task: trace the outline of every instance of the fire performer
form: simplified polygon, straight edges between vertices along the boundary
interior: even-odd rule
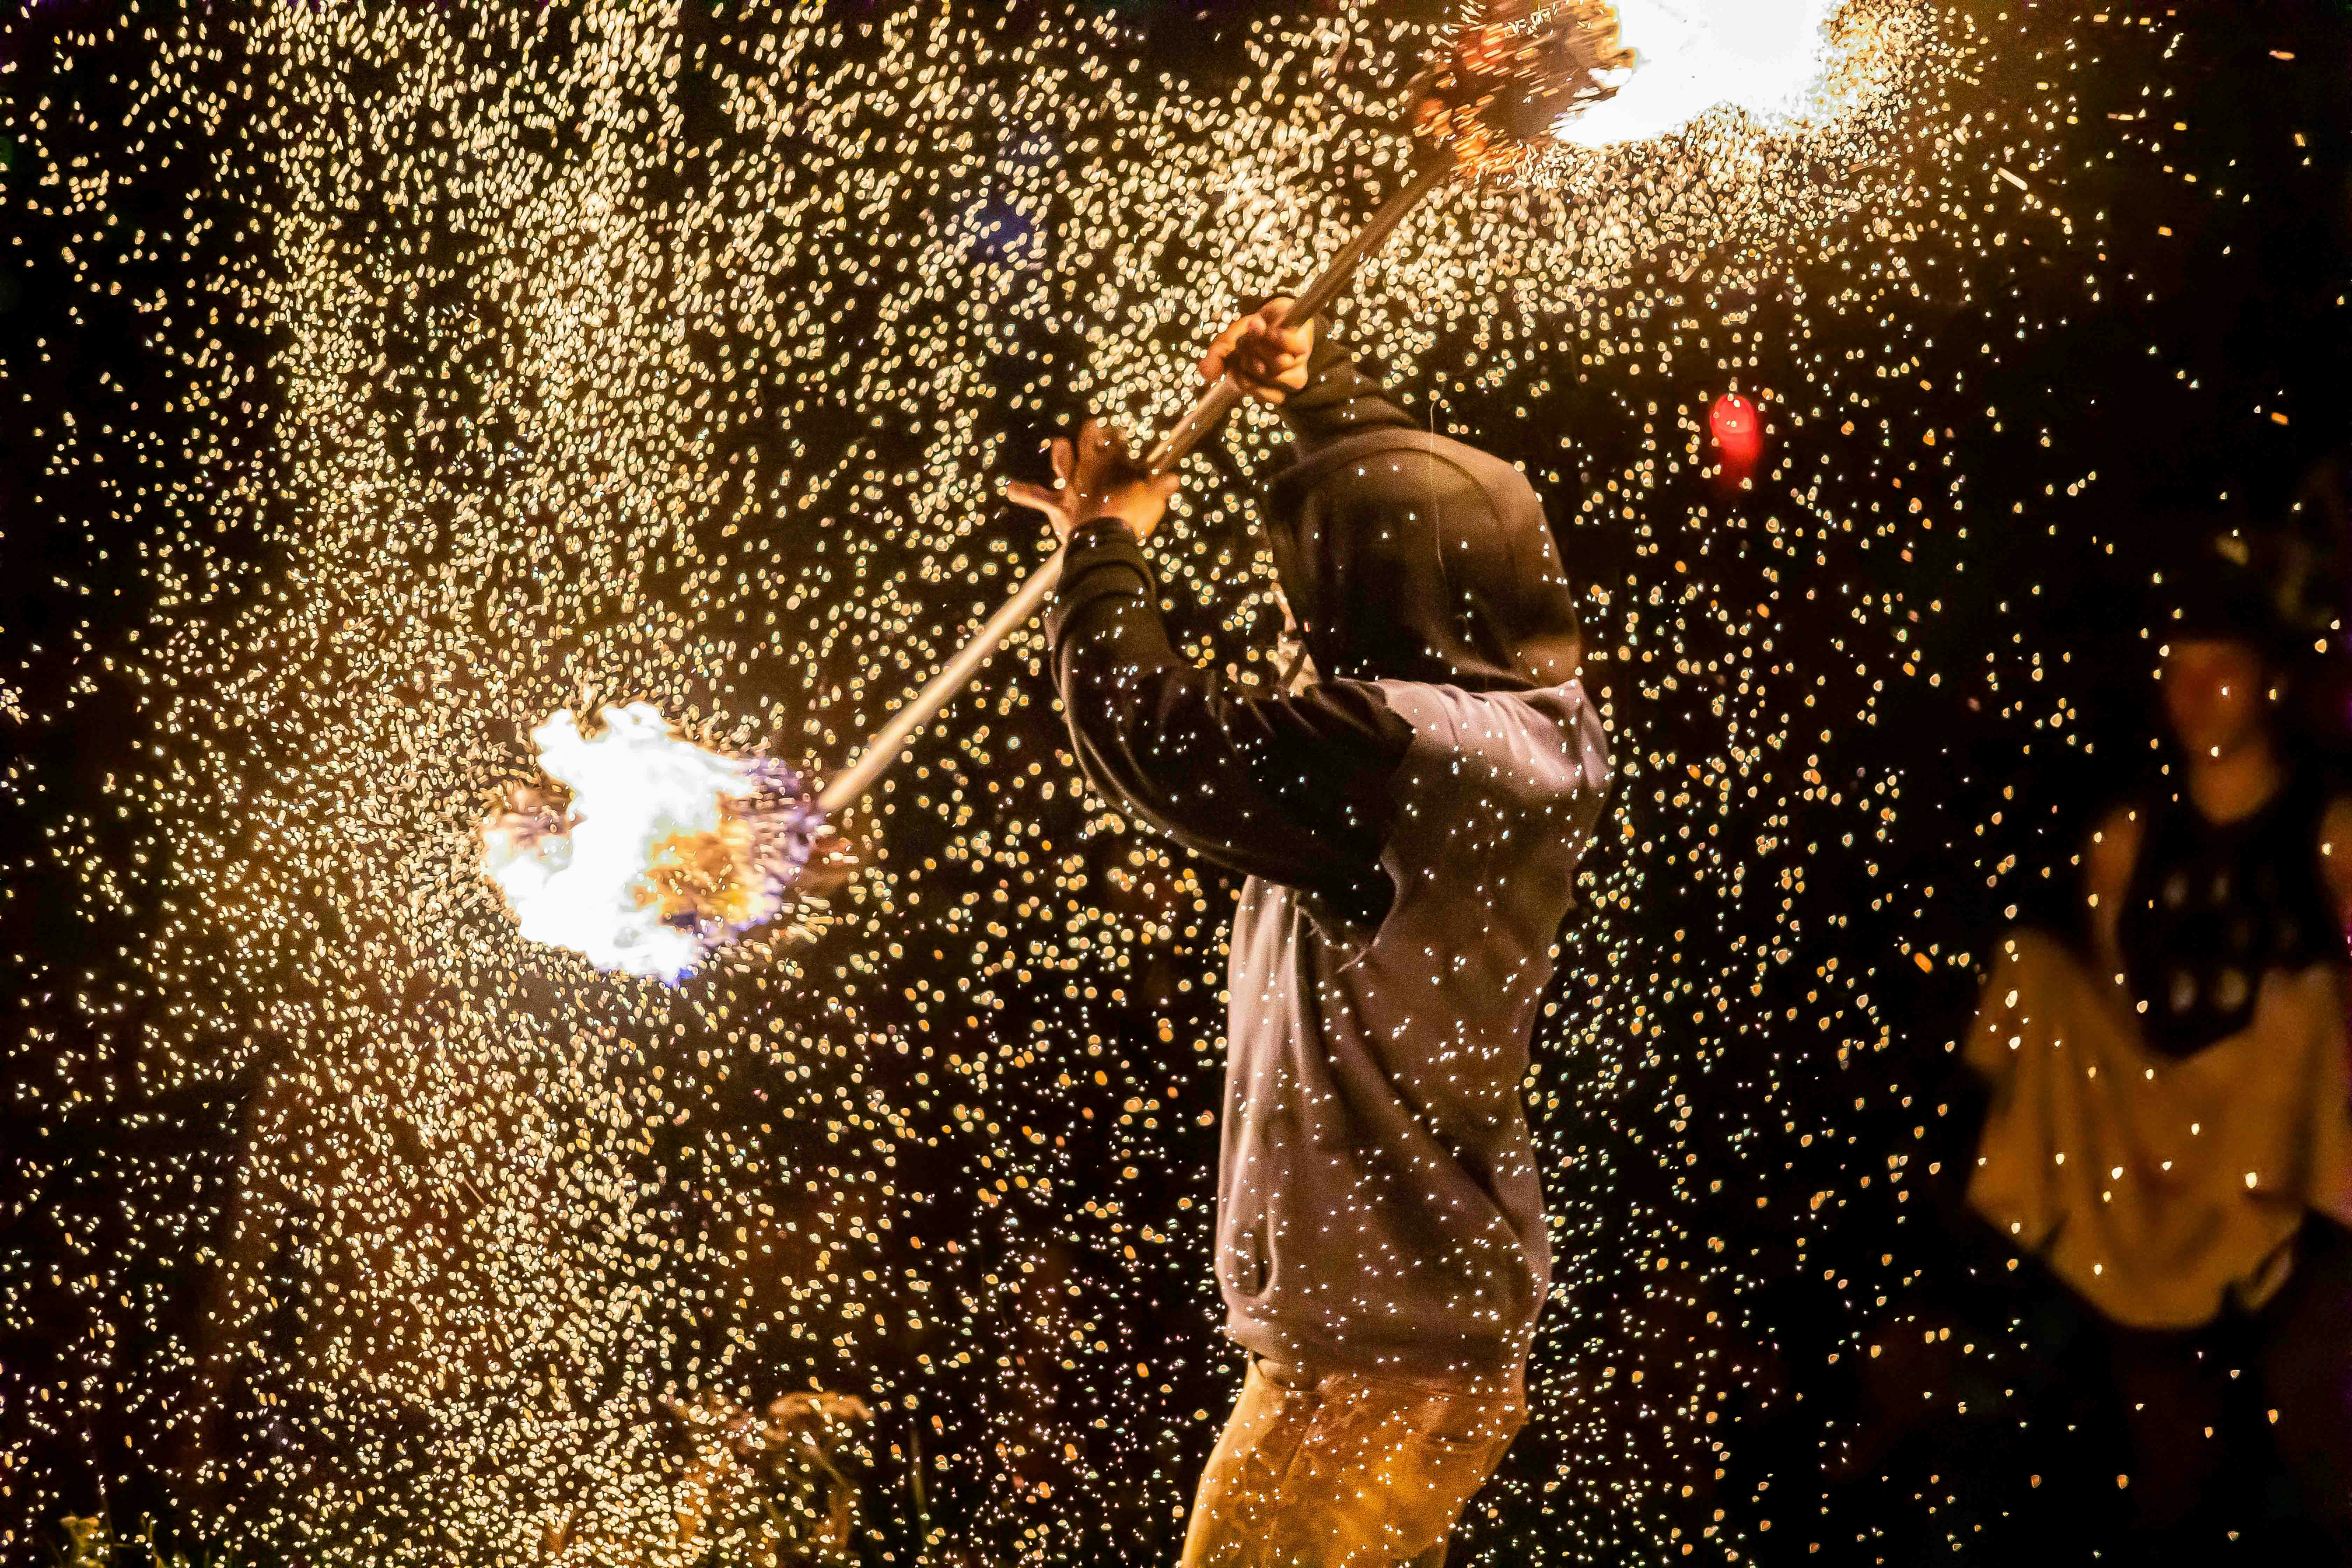
[[[1264,521],[1304,659],[1286,689],[1265,695],[1192,666],[1172,648],[1140,544],[1158,524],[1176,481],[1144,478],[1118,437],[1092,423],[1054,447],[1055,486],[1011,485],[1012,499],[1046,513],[1070,544],[1048,626],[1055,669],[1082,766],[1099,787],[1205,858],[1247,875],[1231,932],[1229,1042],[1214,1264],[1233,1336],[1250,1357],[1244,1390],[1202,1479],[1182,1554],[1184,1565],[1441,1563],[1453,1524],[1524,1424],[1526,1363],[1550,1270],[1535,1152],[1519,1089],[1575,872],[1610,782],[1604,729],[1578,679],[1580,642],[1573,595],[1536,494],[1510,463],[1419,427],[1314,321],[1286,332],[1278,299],[1222,331],[1200,366],[1280,410],[1297,453],[1266,491]]]

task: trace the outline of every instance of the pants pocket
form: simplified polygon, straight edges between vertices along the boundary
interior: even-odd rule
[[[1517,1398],[1481,1398],[1471,1395],[1431,1393],[1415,1401],[1403,1413],[1408,1436],[1443,1446],[1507,1445],[1523,1426],[1526,1417],[1525,1405]]]
[[[1408,1562],[1446,1537],[1466,1505],[1488,1479],[1525,1420],[1520,1404],[1433,1394],[1400,1411],[1396,1443],[1389,1461],[1387,1545],[1399,1563]]]

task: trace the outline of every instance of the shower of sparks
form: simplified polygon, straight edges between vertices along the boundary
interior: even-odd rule
[[[524,939],[580,952],[600,969],[677,981],[714,952],[781,911],[822,819],[787,771],[780,793],[772,767],[762,773],[677,738],[648,704],[606,709],[607,734],[585,741],[567,710],[533,732],[543,771],[571,794],[566,811],[524,785],[482,825],[485,874],[504,896]],[[1554,134],[1589,147],[1666,134],[1712,109],[1732,104],[1784,118],[1820,85],[1827,13],[1817,4],[1793,9],[1652,5],[1634,10],[1637,50],[1620,49],[1615,9],[1596,4],[1551,18],[1540,8],[1506,26],[1494,16],[1472,33],[1481,53],[1507,56],[1529,27],[1583,28],[1591,39],[1582,58],[1601,62],[1578,107],[1557,119]],[[1607,132],[1571,138],[1567,133],[1628,79],[1636,83],[1634,108],[1609,116]],[[1525,150],[1495,158],[1465,148],[1458,153],[1472,169],[1525,168]],[[1475,110],[1465,110],[1461,134],[1483,136]],[[738,803],[761,791],[758,810]],[[1521,55],[1540,58],[1541,47],[1520,47]]]
[[[483,871],[503,896],[524,939],[581,952],[600,969],[676,981],[785,909],[793,883],[807,862],[823,819],[793,771],[770,759],[732,757],[704,749],[677,735],[649,703],[604,709],[604,733],[585,737],[569,710],[560,711],[532,732],[541,768],[568,796],[561,805],[530,785],[513,786],[509,805],[483,821]]]
[[[168,6],[110,7],[84,48],[155,38],[136,84],[0,88],[9,207],[170,356],[107,420],[19,409],[61,485],[80,475],[120,508],[92,560],[134,552],[154,613],[127,642],[62,627],[73,677],[5,698],[47,745],[100,688],[135,699],[137,761],[42,830],[91,931],[124,930],[125,979],[32,973],[17,1057],[63,1064],[28,1096],[66,1120],[113,1102],[199,1107],[216,1141],[133,1172],[191,1217],[129,1215],[75,1274],[6,1277],[10,1308],[68,1300],[90,1327],[22,1409],[51,1431],[123,1415],[186,1462],[222,1539],[310,1563],[682,1563],[749,1537],[681,1539],[681,1407],[824,1389],[872,1412],[866,1522],[898,1561],[1164,1562],[1233,1379],[1207,1293],[1227,884],[1089,795],[1029,635],[870,797],[871,858],[834,899],[828,941],[676,987],[546,961],[482,879],[479,802],[528,770],[513,720],[638,694],[713,750],[845,754],[1029,565],[1038,541],[993,498],[1047,425],[1083,403],[1155,427],[1235,300],[1324,257],[1405,167],[1393,121],[1432,32],[1360,0],[1230,29],[1200,80],[1154,69],[1116,6],[938,0],[898,9],[768,3]],[[1374,259],[1339,321],[1424,418],[1519,461],[1553,507],[1623,767],[1530,1079],[1558,1263],[1523,1439],[1464,1530],[1483,1562],[1664,1561],[1837,1540],[1767,1473],[1742,1420],[1786,1408],[1796,1336],[1774,1298],[1835,1217],[1907,1196],[1901,1164],[1847,1158],[1911,1093],[1885,1068],[1887,973],[1969,960],[1843,944],[1859,903],[1917,913],[1948,877],[1907,806],[1916,778],[1869,752],[1882,701],[1951,689],[1917,641],[1944,613],[1981,496],[1953,467],[1953,428],[2003,428],[1980,383],[2057,329],[2013,300],[2063,275],[2109,289],[2105,216],[2073,193],[2084,138],[2124,136],[2081,104],[2095,51],[1906,0],[1708,5],[1629,3],[1623,34],[1654,66],[1522,184],[1452,188]],[[1154,551],[1182,645],[1244,682],[1267,679],[1278,625],[1244,488],[1200,463]],[[1743,499],[1727,503],[1706,420],[1727,390],[1756,403],[1772,437]],[[1894,1252],[1813,1325],[1853,1365],[1893,1276],[1931,1261]],[[140,1280],[194,1256],[218,1271],[201,1324],[163,1318]],[[141,1333],[192,1403],[107,1394]],[[201,156],[197,201],[150,218],[132,205],[156,166]],[[141,258],[176,246],[222,258],[207,289],[160,290]],[[5,1555],[65,1484],[18,1468]],[[1280,426],[1253,409],[1230,432],[1241,465],[1275,460]],[[1971,646],[1970,679],[2021,682],[2030,647]],[[1924,379],[1930,338],[1967,342],[1958,377]],[[0,804],[47,786],[5,761]],[[2030,741],[2061,732],[2036,684]],[[1703,54],[1643,42],[1702,30]]]

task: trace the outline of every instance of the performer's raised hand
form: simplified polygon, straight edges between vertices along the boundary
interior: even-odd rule
[[[1252,397],[1277,406],[1291,394],[1306,387],[1309,376],[1307,363],[1316,332],[1312,321],[1286,331],[1280,324],[1294,300],[1282,297],[1269,300],[1256,311],[1239,318],[1215,337],[1199,366],[1202,378],[1213,383],[1229,374]]]
[[[1076,441],[1055,437],[1050,447],[1055,482],[1050,487],[1017,481],[1007,482],[1004,492],[1013,503],[1043,511],[1064,541],[1083,523],[1110,516],[1123,520],[1139,539],[1148,537],[1157,527],[1180,482],[1173,474],[1150,478],[1129,454],[1124,434],[1090,417],[1083,424]]]

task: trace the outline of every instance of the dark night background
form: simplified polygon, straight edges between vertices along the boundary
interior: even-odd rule
[[[2103,212],[2109,286],[2095,304],[2063,260],[1993,265],[1969,311],[1905,323],[1925,380],[1977,379],[1921,408],[1967,485],[1969,526],[1853,555],[1829,575],[1940,605],[1914,626],[1917,663],[1942,681],[1911,683],[1819,747],[1823,780],[1900,774],[1910,825],[1884,863],[1884,886],[1936,892],[1879,906],[1877,884],[1852,888],[1843,925],[1814,938],[1866,976],[1892,1042],[1860,1072],[1788,1084],[1772,1112],[1836,1131],[1801,1155],[1792,1141],[1735,1153],[1728,1133],[1757,1112],[1738,1074],[1690,1079],[1692,1124],[1726,1132],[1721,1205],[1685,1222],[1749,1254],[1778,1360],[1729,1424],[1725,1466],[1674,1508],[1694,1535],[1722,1510],[1776,1520],[1753,1550],[1764,1563],[2088,1562],[2114,1529],[2120,1440],[2087,1362],[2082,1310],[2003,1252],[1960,1203],[1979,1103],[1948,1047],[1968,1026],[1981,955],[2010,917],[2063,919],[2076,844],[2091,814],[2152,768],[2148,571],[2215,524],[2276,522],[2352,437],[2352,9],[2339,0],[2162,7],[2168,26],[2106,35],[2102,63],[2084,75],[2070,205]],[[147,1098],[105,1050],[61,1050],[80,1025],[65,992],[138,994],[121,966],[146,916],[135,889],[110,923],[61,918],[78,855],[129,853],[138,824],[115,845],[67,843],[64,816],[111,773],[135,769],[147,718],[121,667],[154,609],[138,540],[111,524],[127,478],[164,483],[190,442],[220,439],[264,464],[274,395],[268,335],[234,321],[213,281],[268,260],[253,211],[205,182],[201,138],[236,139],[235,121],[185,126],[191,146],[168,160],[105,141],[140,89],[149,44],[130,27],[67,51],[61,40],[104,27],[108,6],[51,0],[0,22],[0,98],[79,100],[89,163],[115,171],[95,271],[87,237],[31,212],[16,188],[0,212],[0,695],[16,689],[20,713],[0,710],[0,1519],[53,1542],[64,1513],[158,1518],[166,1536],[204,1543],[203,1504],[181,1484],[194,1332],[246,1101],[236,1085]],[[1154,68],[1213,81],[1257,3],[1134,4],[1114,9]],[[1587,528],[1565,536],[1571,570],[1621,582],[1652,552],[1687,555],[1759,518],[1770,496],[1727,497],[1686,477],[1679,500],[1709,516],[1649,542]],[[1538,404],[1538,419],[1579,431],[1580,468],[1551,487],[1556,519],[1638,446],[1621,391],[1596,375]],[[151,300],[163,289],[183,321],[216,308],[245,390],[200,418],[177,401]],[[2321,1561],[2269,1463],[2251,1385],[2239,1432],[2246,1561]],[[1760,1215],[1756,1191],[1812,1192],[1898,1148],[1939,1166],[1906,1203],[1864,1192],[1826,1221]],[[1634,927],[1677,952],[1681,929],[1718,919],[1715,895],[1654,876]],[[253,565],[208,614],[223,619],[269,578],[254,505],[221,505],[219,551]],[[1834,596],[1781,603],[1780,649],[1801,662],[1845,625]],[[1845,499],[1872,492],[1895,465],[1862,437],[1823,459]],[[109,1256],[145,1260],[108,1292],[142,1306],[90,1338],[103,1305],[72,1282]],[[2050,48],[2095,33],[2093,8],[2011,4]],[[1888,342],[1876,322],[1815,318],[1814,360]],[[1676,701],[1607,666],[1613,696],[1671,737]],[[2157,87],[2162,120],[2193,127],[2154,153],[2116,129]],[[1780,300],[1750,302],[1768,383],[1790,389],[1804,374],[1772,347]],[[1519,390],[1457,395],[1451,413],[1478,430],[1508,427]],[[1201,1305],[1191,1292],[1139,1311],[1147,1337],[1197,1335]],[[1822,658],[1823,714],[1864,708],[1852,660]],[[2008,319],[2036,323],[2026,347],[1979,375],[1979,346]],[[106,459],[56,471],[56,422],[70,419]],[[1766,1006],[1799,1006],[1808,964],[1778,971]],[[1856,1331],[1888,1353],[1824,1365],[1828,1350]],[[1968,1339],[2019,1347],[1996,1366],[1950,1353]],[[1790,844],[1847,818],[1799,805]],[[16,142],[0,140],[0,182],[30,177]],[[1672,1202],[1629,1166],[1626,1205]],[[236,75],[238,34],[221,26],[219,72]],[[1219,1400],[1223,1372],[1198,1369],[1202,1401]],[[1014,389],[1037,367],[1007,363],[993,373]]]

